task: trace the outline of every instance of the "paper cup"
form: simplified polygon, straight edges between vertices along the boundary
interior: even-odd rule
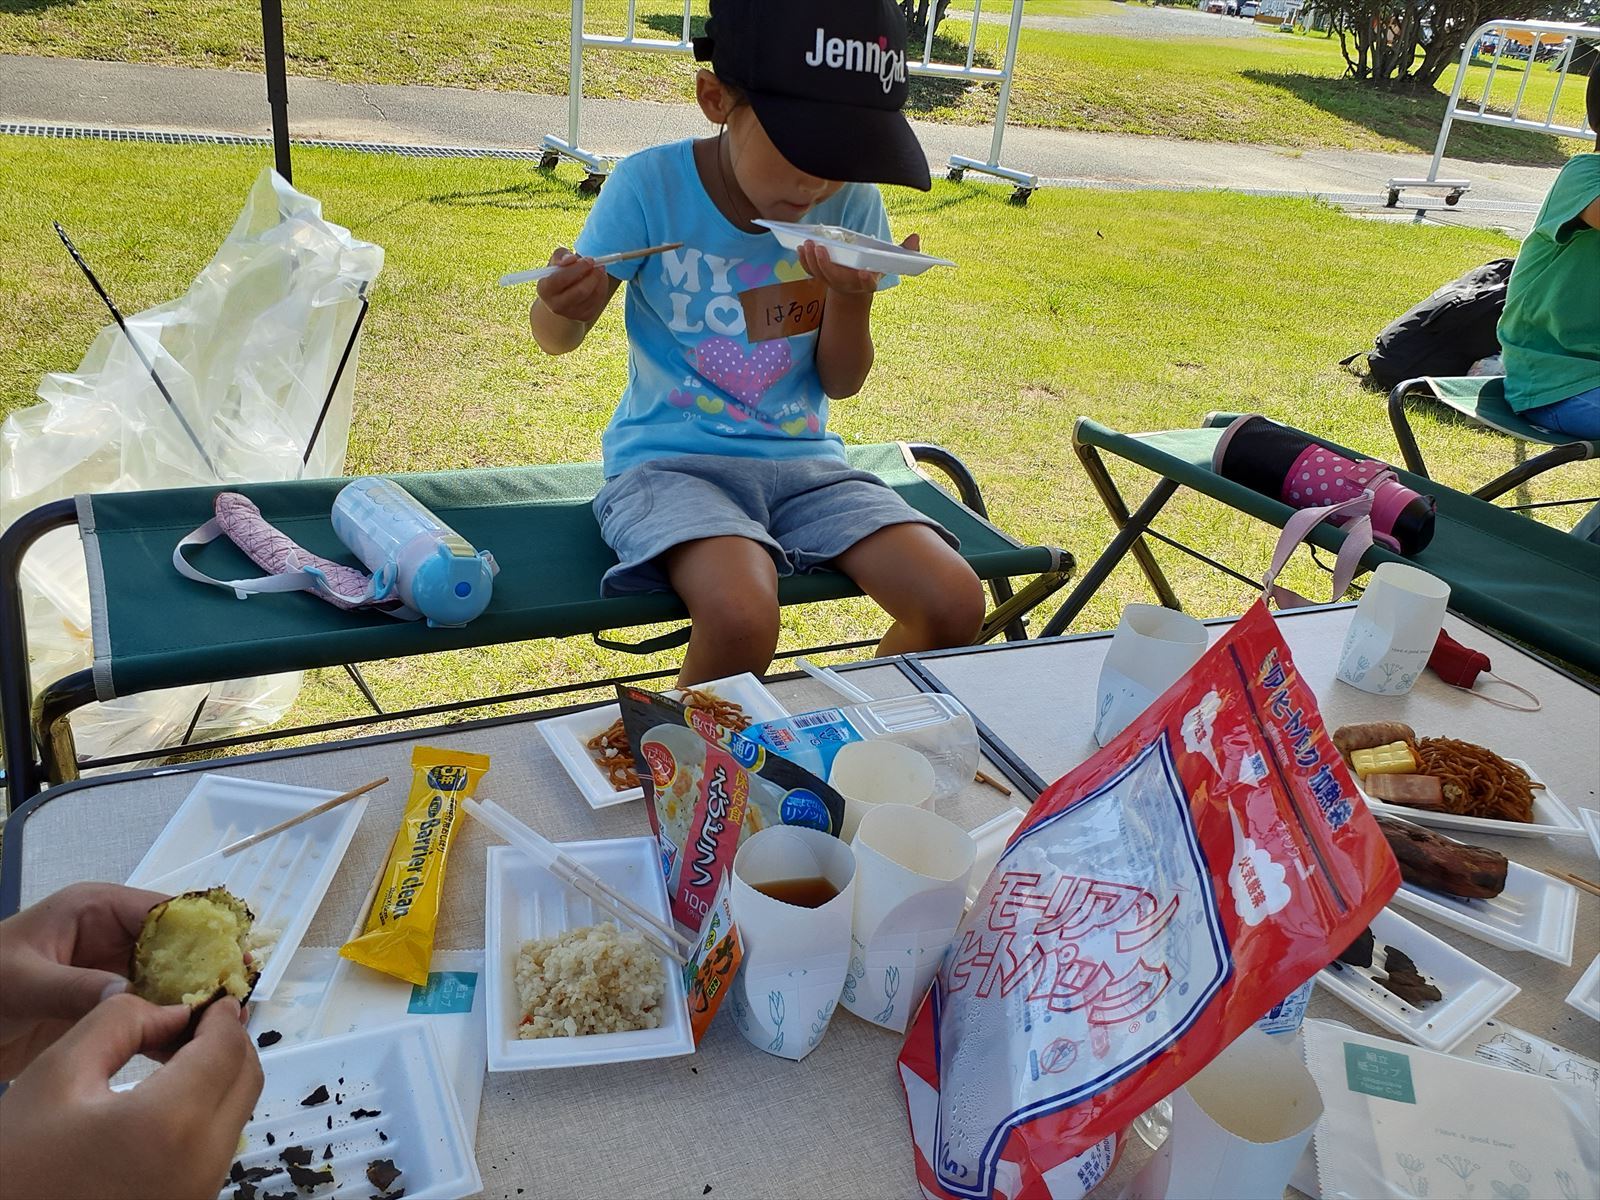
[[[1110,643],[1099,678],[1094,736],[1100,746],[1106,745],[1198,661],[1209,643],[1205,626],[1183,613],[1157,605],[1127,604]]]
[[[972,838],[951,821],[923,809],[880,805],[865,813],[852,844],[857,864],[850,964],[842,995],[844,1006],[859,1017],[901,1033],[932,980],[965,909],[967,881],[977,854]]]
[[[1450,595],[1449,585],[1431,575],[1407,564],[1387,562],[1378,566],[1352,616],[1337,674],[1341,680],[1367,692],[1380,695],[1402,695],[1410,691],[1436,646]]]
[[[846,842],[853,840],[862,819],[873,807],[886,804],[905,805],[932,810],[936,776],[931,762],[919,752],[894,742],[879,740],[869,740],[843,745],[833,760],[828,781],[846,800],[840,836]]]
[[[794,1060],[801,1059],[819,1044],[837,1004],[849,965],[856,868],[852,849],[832,835],[802,826],[772,826],[748,838],[735,854],[730,898],[733,916],[743,947],[743,962],[732,986],[729,1002],[735,1024],[750,1043],[770,1053]],[[754,885],[822,876],[839,889],[837,896],[817,908],[807,908],[776,900],[756,890]]]
[[[1310,1074],[1294,1049],[1251,1027],[1172,1096],[1171,1134],[1160,1152],[1145,1166],[1125,1195],[1125,1200],[1204,1200],[1225,1195],[1236,1200],[1281,1200],[1284,1188],[1323,1113],[1323,1102]]]

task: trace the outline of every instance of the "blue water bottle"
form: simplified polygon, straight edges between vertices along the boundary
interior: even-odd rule
[[[336,535],[374,574],[376,600],[397,594],[404,604],[427,619],[429,626],[463,626],[482,613],[490,601],[497,564],[489,551],[478,551],[394,481],[365,476],[346,485],[335,499],[331,520]]]

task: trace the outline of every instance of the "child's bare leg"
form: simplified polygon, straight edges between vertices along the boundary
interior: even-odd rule
[[[971,644],[981,627],[986,607],[981,583],[963,558],[931,528],[913,522],[884,527],[858,542],[836,560],[836,565],[895,620],[879,644],[878,653],[885,655]]]
[[[678,681],[681,687],[748,671],[761,675],[770,665],[779,637],[779,614],[776,567],[767,550],[757,542],[739,536],[721,536],[685,543],[668,552],[664,565],[668,578],[690,613],[693,629]]]

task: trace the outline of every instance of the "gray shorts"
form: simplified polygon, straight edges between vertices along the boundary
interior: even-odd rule
[[[649,461],[627,470],[607,482],[592,503],[602,536],[620,560],[603,578],[602,594],[611,595],[665,590],[671,587],[659,559],[665,552],[682,543],[720,536],[740,536],[758,543],[770,552],[780,576],[818,570],[867,536],[894,524],[917,523],[931,527],[956,549],[959,541],[939,524],[914,509],[876,476],[827,457],[775,460],[719,455],[688,455]]]

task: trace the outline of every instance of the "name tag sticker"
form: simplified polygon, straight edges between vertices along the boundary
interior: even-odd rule
[[[747,340],[754,343],[811,332],[820,327],[825,304],[826,286],[821,280],[806,278],[759,287],[742,292],[739,297],[745,315]]]

